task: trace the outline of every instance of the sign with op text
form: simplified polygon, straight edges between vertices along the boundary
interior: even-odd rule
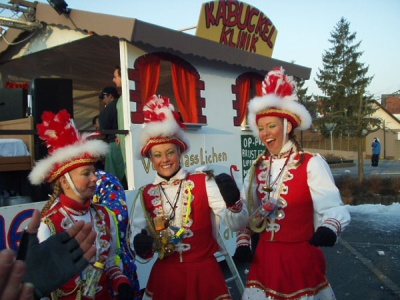
[[[242,135],[241,138],[241,142],[242,164],[242,175],[244,179],[246,176],[254,160],[261,154],[265,151],[265,146],[261,141],[260,139],[255,137],[252,135]]]

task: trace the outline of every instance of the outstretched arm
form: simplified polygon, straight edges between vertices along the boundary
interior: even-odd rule
[[[23,279],[25,271],[25,263],[21,261],[15,260],[15,256],[12,250],[6,249],[0,252],[0,300],[34,300],[34,287],[31,283],[26,283],[22,284]]]
[[[37,295],[49,293],[66,282],[81,271],[87,265],[89,261],[96,253],[96,249],[93,245],[97,234],[92,229],[92,224],[80,221],[66,231],[58,233],[39,244],[36,234],[40,223],[40,213],[36,209],[33,214],[32,219],[22,237],[17,258],[25,260],[26,266],[25,282],[32,282],[36,289]]]

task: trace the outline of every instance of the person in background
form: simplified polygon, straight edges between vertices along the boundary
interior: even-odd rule
[[[99,96],[100,99],[102,99],[105,106],[104,110],[100,113],[99,118],[100,130],[118,130],[118,119],[117,104],[119,97],[119,93],[115,87],[109,86],[111,87],[105,87]],[[127,186],[125,174],[125,165],[120,144],[117,140],[117,134],[105,134],[105,140],[109,145],[110,149],[109,153],[105,157],[105,171],[116,175],[124,187],[124,189],[127,189]]]
[[[291,77],[285,75],[283,68],[275,68],[267,74],[263,82],[263,95],[252,99],[248,106],[248,122],[253,134],[261,140],[266,147],[265,152],[254,161],[244,181],[243,188],[250,216],[248,227],[238,234],[238,246],[235,252],[249,253],[250,237],[253,233],[259,233],[259,239],[250,267],[245,290],[242,299],[322,299],[326,300],[335,299],[333,291],[325,275],[326,264],[323,252],[320,247],[330,247],[335,245],[338,236],[350,222],[350,215],[343,203],[328,165],[320,155],[303,151],[295,136],[294,129],[305,130],[311,125],[311,116],[304,106],[296,101],[295,83]]]
[[[100,131],[99,116],[100,115],[96,115],[92,120],[92,126],[93,126],[92,130]],[[106,158],[102,157],[98,159],[98,160],[95,164],[96,171],[98,169],[104,170],[105,166],[105,159]],[[95,137],[102,140],[104,140],[104,136],[103,135],[99,135],[99,136]]]
[[[42,210],[42,221],[38,230],[38,238],[41,243],[55,234],[66,230],[78,221],[91,222],[93,230],[98,234],[95,241],[96,253],[93,263],[99,263],[104,265],[104,269],[96,289],[96,298],[104,300],[111,300],[115,295],[118,300],[129,300],[133,298],[134,291],[127,277],[123,275],[121,266],[116,259],[118,248],[118,231],[113,214],[101,205],[90,203],[96,188],[96,178],[94,163],[108,152],[108,145],[103,141],[96,139],[91,139],[89,134],[80,135],[66,110],[62,110],[56,114],[46,111],[42,115],[42,123],[37,125],[39,137],[43,140],[49,150],[49,155],[36,163],[29,176],[30,184],[37,185],[46,182],[54,185],[53,194]],[[83,295],[87,290],[88,279],[94,268],[91,264],[82,271],[78,273],[70,280],[55,290],[51,294],[52,299],[89,299]],[[55,264],[54,268],[60,267]]]
[[[92,121],[92,125],[94,130],[100,130],[99,115],[97,115],[93,117]]]
[[[372,144],[371,143],[372,151],[371,162],[371,166],[376,167],[378,166],[380,153],[381,151],[381,145],[378,138],[374,137],[374,140]]]
[[[119,100],[116,105],[118,114],[118,128],[121,130],[125,129],[124,128],[124,118],[123,107],[122,92]],[[113,73],[113,82],[118,90],[122,90],[121,70],[120,66],[116,66]],[[126,166],[125,140],[125,135],[121,134],[117,134],[116,141],[119,146],[120,144],[122,155]]]
[[[78,222],[67,230],[57,234],[40,244],[36,236],[40,221],[40,211],[34,210],[32,217],[27,227],[22,236],[16,260],[12,250],[6,249],[0,252],[0,299],[17,300],[38,299],[60,286],[85,268],[96,253],[96,249],[93,243],[96,237],[96,233],[91,230],[91,223]],[[59,265],[63,268],[54,268],[54,265]]]
[[[141,294],[137,273],[137,267],[135,263],[135,255],[129,246],[126,239],[126,235],[129,223],[129,218],[128,209],[126,203],[126,197],[124,189],[117,177],[112,174],[99,169],[97,169],[95,173],[97,177],[96,188],[93,198],[94,203],[102,204],[114,213],[118,226],[120,249],[117,253],[122,261],[124,275],[129,279],[134,290],[135,294],[135,298],[131,300],[141,299],[142,295]]]
[[[180,164],[181,155],[188,150],[189,144],[184,135],[178,116],[168,98],[153,96],[148,100],[143,109],[145,124],[142,132],[140,155],[150,159],[156,171],[155,179],[152,183],[141,188],[135,201],[133,215],[131,220],[132,228],[133,246],[137,255],[144,259],[150,259],[156,251],[159,257],[152,268],[143,299],[163,300],[178,299],[231,299],[222,271],[214,255],[219,249],[217,240],[220,219],[234,232],[245,227],[248,217],[247,211],[240,198],[240,192],[232,178],[224,173],[215,177],[211,174],[203,172],[187,173]]]

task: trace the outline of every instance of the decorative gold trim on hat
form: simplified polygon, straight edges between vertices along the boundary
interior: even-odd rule
[[[99,159],[91,157],[93,158],[82,158],[74,160],[68,163],[61,166],[57,166],[57,165],[54,167],[58,168],[46,181],[50,183],[53,182],[67,172],[66,171],[66,170],[75,168],[74,166],[78,165],[81,166],[90,164],[94,163]]]
[[[294,122],[293,126],[296,127],[301,123],[301,119],[295,114],[289,111],[275,108],[268,108],[270,109],[263,110],[256,114],[256,123],[261,117],[268,116],[276,116],[286,118],[293,123]]]
[[[188,149],[188,145],[183,141],[175,136],[170,136],[172,137],[162,137],[150,138],[142,149],[141,152],[143,156],[145,156],[149,157],[149,152],[152,147],[156,145],[170,143],[176,144],[180,149],[182,153],[186,151]]]

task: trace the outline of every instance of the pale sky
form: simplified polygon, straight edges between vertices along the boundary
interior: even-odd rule
[[[332,46],[328,39],[342,16],[350,22],[350,33],[356,33],[356,41],[361,43],[359,50],[363,52],[360,61],[369,67],[368,76],[375,76],[367,90],[372,95],[378,99],[381,94],[390,94],[400,90],[400,77],[397,73],[400,69],[400,15],[400,0],[288,0],[284,1],[274,0],[245,0],[244,2],[259,9],[271,19],[278,31],[275,48],[272,57],[281,60],[298,64],[312,69],[311,78],[305,83],[309,94],[321,94],[315,83],[316,73],[322,66],[322,54]],[[134,18],[176,30],[196,26],[202,3],[208,1],[195,0],[65,0],[69,8]],[[0,0],[1,3],[9,0]],[[47,3],[46,0],[38,1]],[[194,34],[194,30],[188,32]]]

